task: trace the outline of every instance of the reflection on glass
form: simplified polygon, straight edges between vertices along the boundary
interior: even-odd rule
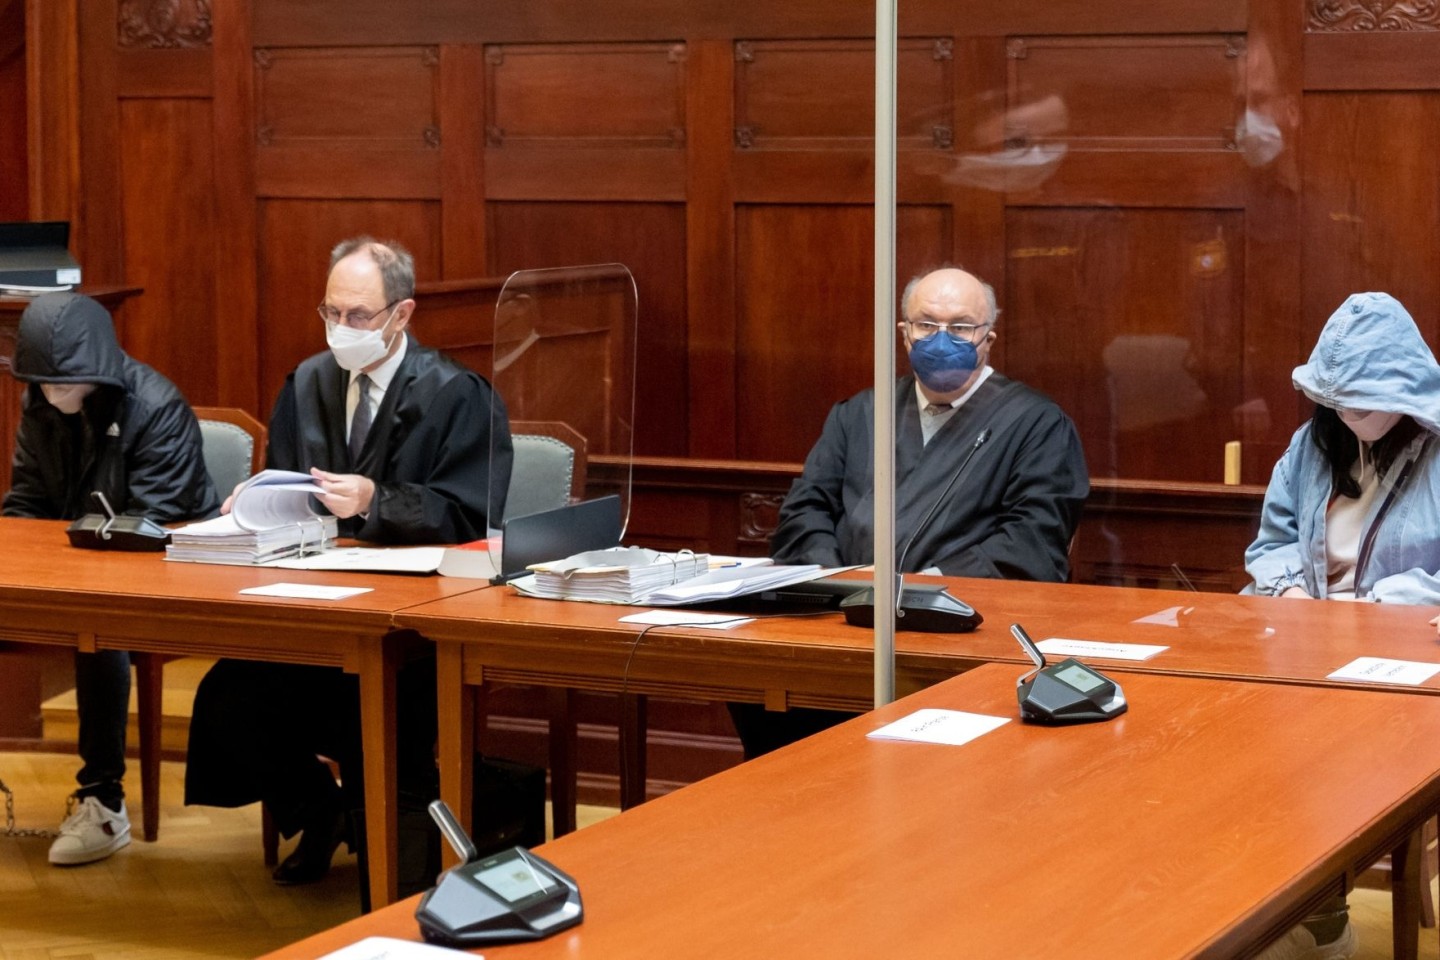
[[[516,462],[503,515],[507,519],[612,494],[620,496],[622,517],[628,520],[633,432],[637,298],[635,282],[628,269],[619,263],[519,271],[507,278],[495,307],[491,382],[507,403]]]

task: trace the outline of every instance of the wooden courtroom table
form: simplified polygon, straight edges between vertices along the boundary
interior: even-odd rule
[[[642,627],[617,621],[633,608],[525,598],[508,588],[489,588],[407,609],[396,616],[397,625],[414,629],[437,643],[442,794],[463,818],[468,813],[473,716],[462,686],[492,680],[574,689],[765,703],[778,710],[800,705],[865,710],[872,700],[872,632],[846,624],[837,612],[811,617],[762,619],[727,630],[669,627],[651,629],[636,646]],[[1163,645],[1171,648],[1146,661],[1092,660],[1108,670],[1440,693],[1440,676],[1417,688],[1359,684],[1326,679],[1330,673],[1361,655],[1440,662],[1440,644],[1427,620],[1437,611],[1424,607],[1293,600],[1175,591],[951,578],[951,592],[974,605],[987,619],[971,634],[897,633],[897,690],[902,695],[989,661],[1029,664],[1007,628],[1020,621],[1036,641],[1052,637]],[[628,807],[644,797],[643,708],[637,729],[622,729],[622,797]],[[558,824],[568,825],[562,808],[573,801],[573,791],[553,782]],[[1176,607],[1173,627],[1135,621]]]
[[[407,607],[472,590],[480,581],[435,577],[326,573],[264,568],[166,562],[160,553],[125,553],[76,549],[67,544],[64,522],[0,518],[0,640],[75,647],[84,651],[111,649],[158,654],[216,657],[338,666],[359,676],[371,903],[382,906],[396,896],[395,723],[395,675],[402,636],[392,632],[394,613]],[[294,600],[240,595],[239,589],[282,582],[373,587],[372,591],[339,601]],[[146,816],[158,809],[158,798],[144,797]]]
[[[582,925],[541,942],[483,949],[490,960],[572,957],[905,957],[1226,958],[1247,955],[1287,929],[1387,850],[1413,870],[1404,842],[1440,802],[1440,698],[1384,697],[1365,691],[1137,674],[1124,678],[1131,711],[1109,723],[1050,729],[1012,722],[961,747],[867,740],[865,733],[924,706],[1017,718],[1014,669],[991,664],[546,845],[539,851],[578,881],[586,910]],[[314,958],[368,935],[418,938],[411,899],[270,954],[273,959]],[[1322,729],[1385,731],[1374,737],[1317,736]]]

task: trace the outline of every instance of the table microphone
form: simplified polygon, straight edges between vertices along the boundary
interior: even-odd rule
[[[949,594],[944,586],[913,586],[907,590],[903,582],[903,569],[910,550],[929,525],[981,446],[989,440],[993,431],[987,427],[979,433],[964,459],[905,545],[896,564],[896,629],[940,633],[972,632],[983,620],[982,616],[969,605]],[[866,627],[874,627],[874,588],[867,588],[848,597],[840,604],[848,623]]]

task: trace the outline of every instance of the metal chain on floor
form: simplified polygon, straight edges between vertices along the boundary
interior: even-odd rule
[[[56,836],[54,832],[41,829],[19,829],[15,827],[14,806],[14,794],[1,778],[0,780],[0,791],[5,797],[5,828],[0,836],[11,837],[33,837],[48,838]]]

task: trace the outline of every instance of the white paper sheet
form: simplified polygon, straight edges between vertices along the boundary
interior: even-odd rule
[[[1044,653],[1057,656],[1090,657],[1106,659],[1139,661],[1147,660],[1168,649],[1166,645],[1123,644],[1061,638],[1049,638],[1035,644]]]
[[[374,588],[358,587],[346,587],[282,582],[263,586],[243,589],[238,592],[246,595],[302,599],[327,600],[341,600],[367,592],[371,592]]]
[[[755,618],[723,614],[713,614],[668,610],[652,610],[619,618],[620,622],[667,626],[685,626],[712,629],[727,629],[752,622]]]
[[[960,711],[928,708],[922,709],[867,734],[867,738],[955,745],[964,744],[1009,722],[1010,718],[981,715]]]
[[[437,570],[446,551],[444,547],[385,548],[351,547],[326,550],[319,553],[270,562],[269,566],[288,569],[377,572],[431,573]]]
[[[469,960],[484,960],[481,955],[451,949],[430,944],[385,937],[369,937],[322,956],[318,960],[440,960],[463,957]]]
[[[1328,679],[1361,681],[1403,685],[1420,685],[1440,671],[1440,664],[1371,657],[1360,657],[1328,675]]]

